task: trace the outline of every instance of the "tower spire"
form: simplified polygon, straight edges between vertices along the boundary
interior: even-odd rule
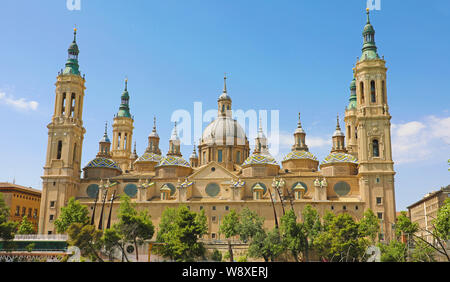
[[[226,84],[227,76],[225,72],[224,77],[224,86],[223,93],[227,93],[227,85]]]
[[[378,59],[379,57],[377,53],[377,48],[375,42],[375,31],[373,26],[371,25],[370,20],[370,14],[369,9],[366,10],[367,16],[367,22],[364,28],[363,33],[364,42],[362,50],[363,52],[360,61],[367,60]]]
[[[78,60],[79,50],[78,46],[76,42],[77,29],[75,27],[74,29],[74,39],[68,49],[68,57],[67,61],[65,65],[65,69],[64,69],[62,74],[67,75],[65,74],[69,74],[80,75],[79,68]]]
[[[129,93],[127,88],[128,84],[128,78],[126,78],[125,81],[125,87],[123,92],[121,96],[121,103],[118,114],[116,115],[119,117],[126,117],[131,118],[131,116],[129,106],[129,97],[130,99]]]

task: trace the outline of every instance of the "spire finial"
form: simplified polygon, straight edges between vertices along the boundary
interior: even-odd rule
[[[302,128],[301,121],[301,114],[299,111],[298,117],[299,121],[298,122],[298,128]]]
[[[127,91],[128,78],[126,76],[125,83],[125,91]]]
[[[106,120],[105,125],[105,137],[107,134],[107,129],[108,123]]]
[[[153,131],[156,131],[156,116],[154,116],[154,120]]]
[[[340,130],[340,125],[339,114],[337,114],[337,125],[336,130]]]
[[[134,154],[136,154],[136,140],[134,143]]]
[[[366,8],[367,18],[367,24],[370,24],[370,9],[368,8]]]
[[[74,42],[76,42],[77,28],[75,24],[74,31]]]
[[[228,74],[224,73],[224,88],[223,92],[226,93],[227,93],[227,84],[226,86],[227,75]]]

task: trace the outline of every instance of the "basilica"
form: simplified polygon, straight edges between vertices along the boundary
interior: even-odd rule
[[[182,156],[176,123],[169,140],[160,140],[155,120],[153,128],[148,136],[148,147],[139,155],[133,143],[134,122],[129,104],[130,96],[126,82],[121,98],[121,103],[112,123],[112,135],[108,135],[108,126],[98,144],[98,154],[86,162],[81,160],[85,129],[83,125],[83,103],[85,92],[85,78],[80,73],[78,60],[79,50],[75,30],[74,39],[68,50],[68,57],[65,67],[58,74],[56,83],[54,113],[48,126],[48,143],[43,177],[43,189],[40,212],[39,234],[56,234],[54,221],[72,196],[88,207],[92,219],[90,223],[101,229],[108,228],[117,221],[117,214],[121,195],[127,194],[140,210],[148,210],[154,224],[158,226],[162,213],[166,208],[184,205],[196,212],[203,210],[208,220],[208,233],[204,239],[215,240],[225,239],[218,231],[223,218],[232,208],[239,211],[247,207],[265,218],[265,228],[273,228],[286,210],[293,209],[300,218],[305,205],[312,205],[322,216],[327,210],[337,214],[347,213],[358,221],[369,207],[381,221],[381,240],[391,239],[395,213],[394,172],[391,147],[391,127],[388,103],[385,60],[378,55],[374,30],[367,10],[367,22],[363,31],[363,48],[354,68],[349,94],[342,94],[344,104],[346,99],[345,125],[331,124],[330,129],[335,127],[329,155],[321,161],[309,149],[305,139],[307,132],[303,129],[300,117],[292,119],[293,148],[280,163],[269,153],[266,135],[259,125],[254,148],[250,148],[246,133],[238,122],[232,117],[232,99],[227,90],[226,77],[223,90],[217,98],[217,117],[204,130],[199,143],[190,156]],[[160,151],[160,141],[169,143],[168,152]]]

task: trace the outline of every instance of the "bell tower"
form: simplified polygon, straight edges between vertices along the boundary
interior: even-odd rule
[[[133,125],[134,121],[130,113],[129,102],[130,97],[127,89],[128,81],[126,78],[125,83],[125,88],[122,94],[121,99],[121,104],[118,112],[115,116],[113,122],[113,137],[112,148],[111,152],[112,158],[120,167],[124,172],[131,169],[131,159],[130,159],[132,152],[132,138],[134,126]]]
[[[386,74],[387,70],[384,58],[379,58],[375,41],[375,31],[370,22],[369,11],[367,9],[367,23],[363,32],[364,43],[361,57],[356,64],[355,73],[357,101],[356,110],[357,140],[357,146],[359,165],[360,185],[362,198],[366,203],[366,208],[371,208],[381,221],[381,239],[390,240],[392,235],[392,226],[395,222],[395,214],[394,171],[391,144],[391,118],[387,101]]]
[[[48,141],[46,159],[44,168],[43,183],[43,189],[41,203],[39,225],[39,234],[52,234],[56,233],[55,227],[53,223],[60,213],[60,209],[66,205],[70,197],[74,196],[80,184],[81,168],[81,154],[84,135],[86,131],[83,126],[82,115],[85,86],[85,79],[80,74],[78,62],[79,49],[76,40],[77,30],[74,28],[74,39],[68,50],[68,58],[64,70],[58,73],[56,84],[54,113],[48,127]]]

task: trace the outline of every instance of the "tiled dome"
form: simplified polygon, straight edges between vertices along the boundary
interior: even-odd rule
[[[358,160],[353,156],[349,154],[336,152],[329,154],[324,160],[322,163],[322,164],[341,163],[351,163],[358,164]]]
[[[175,166],[190,167],[190,164],[185,160],[181,157],[177,156],[165,156],[167,157],[162,157],[160,161],[157,166],[157,167],[164,166]]]
[[[121,171],[120,167],[112,160],[107,158],[99,157],[98,157],[88,163],[85,168],[108,168],[115,169]]]
[[[307,151],[293,151],[289,153],[284,157],[283,162],[286,161],[294,159],[310,159],[316,161],[318,161],[318,159],[311,153]]]
[[[142,156],[137,159],[135,163],[146,162],[155,162],[159,163],[162,157],[161,156],[161,155],[156,154],[149,152],[147,152],[142,155]]]
[[[278,165],[278,164],[275,159],[272,156],[264,154],[253,154],[249,157],[248,157],[242,165],[243,167],[255,164],[263,164]]]

